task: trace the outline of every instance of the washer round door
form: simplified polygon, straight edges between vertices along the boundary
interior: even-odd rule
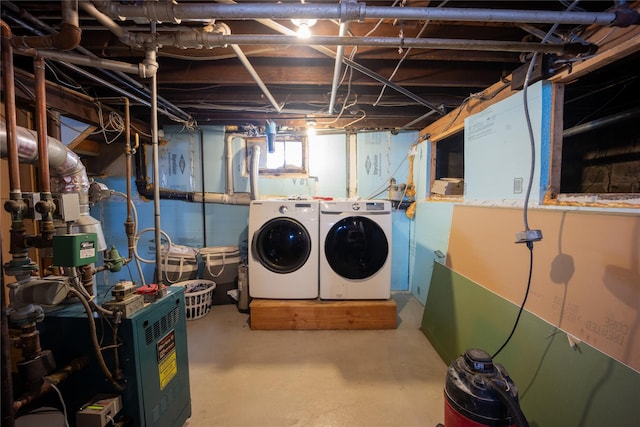
[[[374,221],[369,218],[360,216],[351,216],[343,219],[333,225],[327,234],[324,245],[326,260],[336,274],[349,279],[365,279],[373,275],[385,265],[389,251],[389,245],[384,230]]]
[[[273,272],[283,274],[292,273],[304,266],[308,259],[311,252],[311,238],[305,227],[299,222],[291,218],[274,218],[264,224],[254,235],[252,242],[252,251],[253,255],[264,267]]]

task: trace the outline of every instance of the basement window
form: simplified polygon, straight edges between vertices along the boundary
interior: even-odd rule
[[[640,118],[640,101],[636,94],[640,92],[640,77],[637,73],[640,62],[640,54],[636,54],[587,75],[565,87],[561,149],[562,157],[559,176],[552,177],[552,188],[559,189],[558,201],[571,203],[604,204],[610,206],[640,205],[640,131],[638,125]]]
[[[464,132],[461,131],[440,140],[436,142],[432,142],[432,163],[435,167],[432,173],[431,188],[431,197],[461,197],[464,192]]]
[[[251,147],[256,144],[260,147],[259,170],[259,174],[263,176],[282,177],[295,177],[308,176],[308,158],[307,139],[305,136],[293,135],[277,135],[274,144],[274,152],[270,153],[267,146],[267,141],[265,137],[257,138],[247,138],[245,146],[245,172],[248,176],[251,163]]]

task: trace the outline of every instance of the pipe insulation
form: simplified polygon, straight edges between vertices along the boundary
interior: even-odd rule
[[[50,171],[50,184],[52,193],[78,193],[80,208],[80,217],[75,224],[84,232],[95,232],[98,237],[98,250],[106,250],[106,245],[103,233],[99,222],[90,216],[89,193],[90,182],[84,166],[77,155],[68,149],[61,141],[48,136],[47,141],[48,162]],[[39,158],[38,154],[37,131],[17,126],[16,131],[16,142],[19,162],[29,164],[36,164]],[[8,154],[7,130],[4,122],[0,121],[0,157],[5,158]]]
[[[145,2],[139,5],[104,1],[95,1],[97,8],[111,17],[146,18],[159,22],[170,22],[179,23],[183,20],[200,19],[204,17],[215,17],[219,19],[241,20],[256,19],[316,19],[348,21],[363,21],[367,19],[394,19],[406,21],[426,20],[443,21],[488,22],[536,23],[552,23],[582,25],[614,25],[618,17],[615,12],[577,12],[459,8],[369,6],[359,2],[342,2],[338,4],[317,4],[303,3],[269,4],[261,3],[227,4],[159,2]]]

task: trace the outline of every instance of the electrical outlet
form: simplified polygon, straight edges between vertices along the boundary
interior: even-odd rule
[[[527,230],[516,233],[516,243],[522,243],[538,241],[542,240],[542,234],[541,230]]]

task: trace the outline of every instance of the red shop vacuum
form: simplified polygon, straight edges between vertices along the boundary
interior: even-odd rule
[[[494,362],[491,357],[486,351],[479,349],[468,349],[449,366],[447,373],[444,391],[445,402],[444,419],[444,427],[504,427],[528,427],[529,425],[519,406],[517,389],[504,367]]]

